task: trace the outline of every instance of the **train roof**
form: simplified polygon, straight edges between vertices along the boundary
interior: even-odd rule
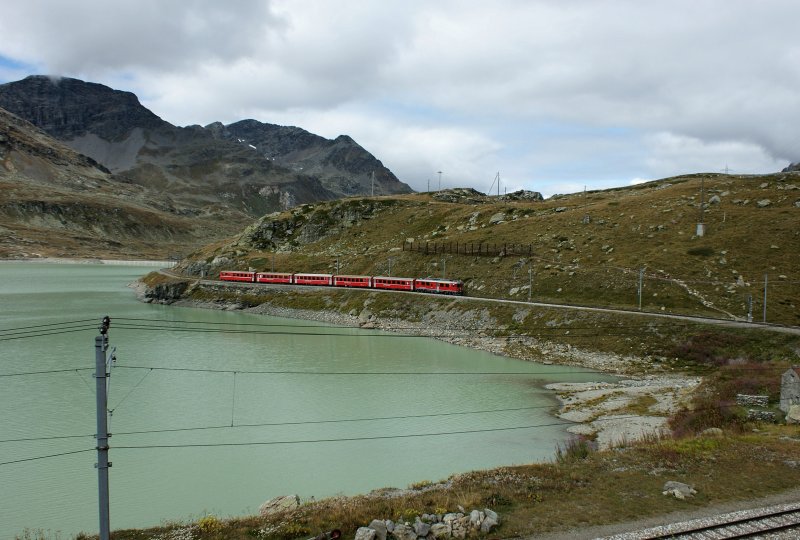
[[[426,281],[442,283],[462,283],[462,281],[460,280],[454,280],[438,278],[417,278],[418,281]]]

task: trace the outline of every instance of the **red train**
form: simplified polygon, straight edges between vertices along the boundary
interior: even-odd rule
[[[246,271],[220,271],[220,280],[258,283],[307,285],[394,290],[445,294],[462,295],[464,291],[463,282],[459,280],[451,280],[431,278],[415,278],[395,277],[299,273],[260,272]]]

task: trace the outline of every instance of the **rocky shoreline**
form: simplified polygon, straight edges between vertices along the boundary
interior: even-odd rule
[[[265,302],[253,307],[230,301],[196,301],[185,297],[193,286],[182,281],[170,286],[176,289],[169,295],[179,299],[168,302],[174,306],[233,311],[318,322],[332,325],[395,332],[433,338],[453,344],[521,360],[586,368],[622,377],[618,382],[554,383],[544,386],[556,394],[561,406],[556,414],[559,418],[576,423],[567,429],[570,433],[594,440],[601,449],[662,434],[667,430],[668,417],[687,401],[700,383],[700,378],[675,374],[655,375],[646,373],[651,362],[643,358],[583,350],[567,344],[539,341],[532,338],[515,341],[516,346],[510,354],[507,341],[480,335],[465,337],[464,328],[455,321],[441,326],[394,318],[378,318],[366,308],[359,312],[342,313],[328,310],[324,311],[278,307]],[[153,302],[155,297],[145,284],[136,282],[131,285],[142,302]]]

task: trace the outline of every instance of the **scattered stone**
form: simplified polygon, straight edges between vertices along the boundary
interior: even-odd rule
[[[713,195],[709,200],[709,204],[720,204],[721,202],[721,198],[717,195]]]
[[[777,414],[773,411],[768,411],[762,410],[748,409],[747,415],[747,419],[753,421],[767,422],[774,423],[777,421]]]
[[[431,529],[431,525],[422,521],[418,517],[413,527],[415,532],[418,537],[423,537],[427,536]]]
[[[786,416],[786,424],[800,424],[800,405],[790,405],[789,409]]]
[[[768,407],[769,395],[756,395],[736,394],[736,401],[737,405],[750,406]]]
[[[503,212],[499,212],[490,217],[489,224],[492,225],[498,224],[504,222],[505,218],[505,214]]]
[[[359,527],[356,532],[354,540],[375,540],[376,536],[376,532],[373,528],[365,527]]]
[[[451,533],[450,527],[444,523],[436,523],[431,526],[430,534],[433,538],[438,539],[448,538]]]
[[[553,210],[557,213],[560,213],[566,211],[567,209],[567,207],[558,207]]]
[[[697,492],[694,488],[684,483],[673,481],[667,481],[662,488],[662,495],[671,495],[678,499],[683,500],[696,494]]]
[[[412,527],[404,524],[396,524],[391,534],[397,540],[416,540],[417,536]]]
[[[767,199],[764,199],[757,201],[757,207],[762,208],[770,206],[772,204],[771,200]]]
[[[299,496],[295,494],[296,495],[289,495],[276,497],[265,502],[259,507],[259,514],[262,516],[266,516],[280,513],[296,509],[300,506],[300,501]]]
[[[387,527],[387,523],[381,520],[374,520],[367,526],[375,531],[375,536],[376,540],[386,540],[389,531]]]
[[[699,433],[698,436],[701,437],[718,438],[723,437],[724,433],[722,429],[714,427],[708,428]]]
[[[769,185],[769,184],[765,182],[760,185],[760,188],[763,189],[767,188]]]

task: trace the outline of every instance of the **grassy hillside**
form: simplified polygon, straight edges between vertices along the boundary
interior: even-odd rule
[[[782,173],[759,176],[710,174],[676,177],[630,187],[553,197],[545,201],[517,201],[507,198],[487,197],[466,190],[379,198],[355,198],[298,207],[290,211],[266,216],[230,241],[210,246],[193,254],[183,267],[188,274],[213,273],[222,268],[336,272],[374,275],[445,276],[464,280],[470,296],[527,300],[529,295],[535,301],[638,308],[638,282],[642,270],[642,310],[745,319],[750,296],[754,321],[762,320],[765,274],[767,278],[767,322],[800,325],[800,275],[797,270],[800,259],[800,173]],[[701,197],[706,201],[702,213],[706,231],[702,238],[695,235],[701,212]],[[479,243],[484,251],[476,255]]]

